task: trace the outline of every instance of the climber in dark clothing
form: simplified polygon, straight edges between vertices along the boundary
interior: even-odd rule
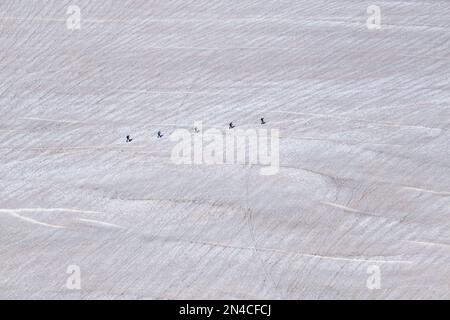
[[[162,131],[158,131],[157,136],[158,138],[162,138],[163,136],[164,135],[160,132]]]
[[[126,138],[126,142],[128,143],[133,141],[132,137],[131,139],[129,135],[127,135]]]
[[[230,121],[229,125],[229,129],[233,129],[235,126],[232,121],[231,123]]]
[[[259,119],[261,120],[261,124],[263,125],[267,123],[264,121],[264,118]]]

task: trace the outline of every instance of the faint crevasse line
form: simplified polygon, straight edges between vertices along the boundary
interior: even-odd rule
[[[450,196],[450,192],[444,191],[438,191],[429,189],[417,188],[419,187],[401,186],[405,189],[421,192],[428,193],[436,195],[446,196]]]
[[[31,120],[36,121],[53,122],[61,123],[72,124],[82,124],[83,122],[74,121],[62,120],[46,119],[42,118],[28,117],[23,117],[22,120]]]
[[[110,227],[122,229],[124,228],[122,226],[111,223],[109,223],[101,221],[89,219],[77,219],[77,221],[79,221],[94,224],[107,227]]]
[[[107,148],[115,149],[113,148],[134,149],[144,148],[147,146],[143,145],[127,146],[116,144],[113,144],[109,145],[104,145],[82,146],[63,146],[57,147],[59,146],[39,147],[32,147],[34,146],[28,147],[13,146],[9,147],[0,147],[0,149],[14,150],[18,149],[19,151],[34,150],[80,150],[87,149],[85,150],[102,149],[109,149]]]
[[[450,192],[444,191],[439,191],[410,186],[407,186],[396,183],[389,183],[385,181],[381,180],[373,180],[373,182],[382,184],[386,184],[397,187],[413,191],[422,192],[443,196],[450,196]],[[332,179],[333,181],[343,179],[349,179],[348,177],[342,176],[334,176],[329,173],[316,171],[299,167],[283,165],[279,168],[286,168],[305,171],[328,178]],[[342,205],[340,205],[329,202],[324,204],[338,207]],[[346,211],[352,211],[359,214],[358,210],[350,208],[345,208],[346,209],[350,209]],[[371,215],[375,217],[380,217],[370,213],[361,212],[359,213],[367,214]],[[355,181],[359,181],[359,179],[351,178],[351,180]]]
[[[291,111],[281,110],[277,110],[273,111],[268,111],[274,113],[294,114],[306,116],[312,116],[328,118],[345,120],[350,121],[362,122],[379,125],[384,126],[392,127],[409,128],[416,128],[421,129],[432,130],[449,131],[444,128],[440,128],[421,126],[403,124],[384,122],[380,122],[361,119],[356,119],[349,117],[338,115],[325,114],[311,113],[304,113]]]
[[[365,257],[355,258],[350,258],[342,256],[330,256],[310,253],[306,253],[286,250],[273,248],[263,247],[256,247],[236,246],[204,241],[186,240],[178,237],[177,241],[183,241],[202,245],[213,246],[231,249],[242,250],[255,250],[273,253],[277,253],[287,255],[293,255],[311,258],[327,260],[342,261],[355,262],[359,263],[364,262],[386,264],[413,264],[413,261],[405,260],[387,260],[373,259]]]
[[[5,213],[22,220],[28,222],[35,224],[53,228],[64,229],[67,227],[63,226],[57,225],[41,222],[32,218],[26,217],[19,214],[16,212],[62,212],[60,211],[67,212],[78,213],[99,214],[103,214],[103,212],[85,210],[81,210],[64,208],[47,208],[49,209],[41,208],[23,208],[19,209],[0,209],[0,213]],[[106,226],[118,228],[124,228],[117,225],[96,220],[86,219],[76,219],[79,221],[101,225]]]
[[[222,95],[227,96],[232,95],[236,95],[236,93],[227,93],[223,91],[218,91],[212,92],[211,90],[209,91],[165,91],[147,90],[143,90],[122,89],[118,91],[125,93],[146,94],[151,95],[149,94],[171,95],[197,95],[201,96],[218,95]]]
[[[408,243],[412,243],[421,245],[436,246],[450,248],[450,244],[444,243],[435,242],[425,241],[407,240]]]
[[[351,17],[337,16],[320,16],[314,19],[309,19],[309,16],[300,16],[301,19],[267,17],[263,17],[223,18],[207,18],[203,19],[193,18],[183,18],[175,17],[159,18],[137,19],[106,19],[98,18],[84,19],[85,22],[98,23],[109,23],[113,22],[128,23],[135,23],[139,24],[153,22],[215,22],[222,22],[227,23],[234,22],[246,22],[250,23],[259,22],[268,22],[296,24],[295,23],[302,25],[307,24],[316,24],[325,23],[342,25],[342,24],[362,26],[366,25],[364,18],[360,19]],[[28,17],[2,16],[0,20],[38,21],[66,22],[67,18],[51,17],[44,17],[40,16],[28,18]],[[390,28],[412,28],[447,30],[447,26],[442,25],[422,24],[424,25],[412,24],[408,25],[402,24],[383,24],[383,26]]]
[[[24,221],[43,226],[60,229],[65,229],[66,227],[58,225],[49,224],[42,222],[36,220],[31,218],[22,216],[18,214],[15,212],[6,212],[12,216]],[[2,211],[0,211],[0,212],[4,212]]]
[[[341,209],[345,211],[362,215],[370,217],[376,217],[388,220],[388,219],[382,216],[381,216],[367,212],[362,211],[342,205],[330,202],[325,201],[321,201],[322,204],[336,208]]]
[[[67,212],[78,213],[99,214],[105,214],[104,212],[85,210],[74,209],[66,208],[19,208],[15,209],[0,209],[0,213],[22,212]]]

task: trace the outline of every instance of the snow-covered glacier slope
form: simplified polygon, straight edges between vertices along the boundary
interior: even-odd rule
[[[201,298],[348,299],[450,298],[450,3],[446,0],[370,1],[348,0],[293,0],[275,1],[177,0],[155,1],[133,0],[1,0],[0,9],[0,298],[118,298],[141,299]],[[259,128],[259,118],[265,117],[267,129],[280,129],[280,169],[276,175],[262,176],[258,166],[232,165],[178,165],[170,158],[174,145],[169,136],[176,128],[191,128],[195,121],[202,121],[204,128],[227,128],[231,120],[240,128]],[[81,10],[81,29],[67,29],[67,8],[75,3]],[[381,30],[367,29],[368,6],[377,4],[381,11]],[[70,285],[72,280],[81,285],[80,291]],[[124,143],[128,133],[134,142]],[[160,129],[165,137],[155,138]]]

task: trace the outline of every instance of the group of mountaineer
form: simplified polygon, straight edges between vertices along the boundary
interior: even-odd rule
[[[127,134],[126,138],[126,142],[129,143],[133,141],[133,137],[132,139],[129,134],[128,136]],[[163,137],[164,136],[161,131],[158,131],[157,134],[157,138],[159,139]],[[231,129],[235,128],[235,126],[233,122],[230,122],[229,125],[229,129]],[[260,118],[260,121],[261,125],[267,124],[266,123],[264,119],[265,118]],[[194,127],[194,131],[195,133],[199,133],[201,131],[196,127]]]

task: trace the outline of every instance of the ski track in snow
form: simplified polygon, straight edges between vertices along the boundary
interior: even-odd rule
[[[450,121],[450,2],[426,0],[381,2],[382,29],[367,30],[367,3],[349,0],[226,1],[222,0],[112,1],[78,0],[82,18],[80,31],[66,29],[67,2],[54,0],[0,1],[0,131],[3,137],[0,148],[0,267],[2,271],[0,298],[73,298],[69,291],[60,290],[68,278],[62,267],[78,263],[87,275],[78,297],[83,299],[133,297],[192,299],[326,299],[449,299],[450,253],[448,246],[450,235]],[[278,129],[280,133],[280,171],[276,176],[259,176],[260,165],[175,165],[170,159],[174,144],[169,135],[176,129],[192,130],[201,120],[202,130],[217,129],[225,136],[232,121],[238,129]],[[382,290],[367,290],[368,266],[380,265]],[[132,143],[124,143],[127,135],[134,139]],[[156,139],[159,130],[165,137]]]

